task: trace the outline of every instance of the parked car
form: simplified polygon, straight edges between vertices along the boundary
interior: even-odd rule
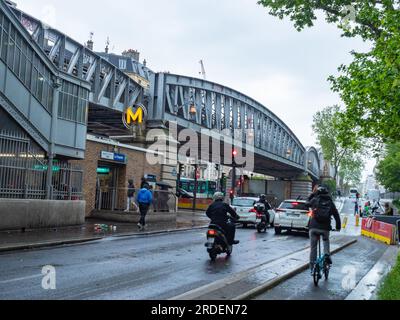
[[[257,221],[257,212],[254,207],[259,200],[259,198],[255,197],[238,197],[234,198],[231,206],[237,213],[241,217],[238,223],[242,223],[245,228],[249,225],[256,225]],[[275,210],[269,210],[270,218],[270,225],[274,225],[275,219]]]
[[[292,231],[291,230],[308,232],[311,218],[310,211],[306,204],[306,200],[285,200],[279,207],[276,211],[275,222],[275,233],[279,235],[284,230]]]

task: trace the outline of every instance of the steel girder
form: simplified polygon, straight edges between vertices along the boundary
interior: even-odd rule
[[[89,82],[93,85],[89,99],[91,103],[123,112],[128,107],[139,101],[142,102],[144,97],[150,93],[130,77],[115,66],[83,45],[57,30],[46,25],[39,20],[10,5],[10,7],[21,23],[30,34],[35,41],[59,70]],[[136,67],[137,74],[149,81],[150,71],[138,63]]]
[[[221,85],[204,80],[177,75],[160,73],[156,75],[155,84],[156,90],[153,103],[149,105],[150,111],[154,119],[164,120],[169,119],[174,119],[185,128],[190,124],[194,124],[189,127],[203,128],[219,132],[223,134],[226,129],[244,143],[255,148],[256,153],[264,153],[278,158],[283,162],[287,163],[299,168],[305,168],[305,149],[293,132],[275,114],[253,99],[239,92]]]
[[[314,178],[319,179],[321,175],[321,164],[319,154],[315,147],[308,147],[306,152],[307,160],[306,162],[307,170]]]

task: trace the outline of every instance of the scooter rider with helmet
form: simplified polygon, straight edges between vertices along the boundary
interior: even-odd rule
[[[265,209],[264,210],[264,214],[267,222],[267,226],[270,221],[270,217],[269,210],[272,210],[272,208],[270,204],[268,202],[265,194],[262,194],[260,197],[259,202],[257,202],[263,204]]]
[[[230,217],[235,220],[239,220],[240,218],[234,210],[226,203],[224,201],[225,195],[221,192],[215,193],[213,198],[214,202],[210,205],[206,212],[207,217],[211,219],[211,224],[217,225],[223,229],[229,244],[234,245],[239,244],[239,240],[235,240],[236,229],[236,225],[230,221]]]

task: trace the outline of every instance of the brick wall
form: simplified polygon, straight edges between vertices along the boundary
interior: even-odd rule
[[[129,179],[133,179],[135,184],[136,189],[139,189],[141,179],[144,174],[156,174],[159,180],[161,176],[161,166],[157,165],[153,166],[148,164],[146,160],[146,153],[139,151],[122,148],[118,148],[115,150],[113,146],[91,141],[87,141],[85,159],[80,161],[73,161],[74,164],[78,164],[84,171],[83,185],[84,199],[86,202],[86,216],[90,216],[91,213],[95,208],[96,186],[97,170],[99,160],[104,161],[100,159],[100,155],[101,151],[116,152],[127,155],[128,161],[126,166],[121,166],[118,173],[118,177],[117,188],[123,189],[127,187]],[[122,192],[120,198],[119,196],[117,206],[123,208],[126,202],[125,196],[126,192]]]

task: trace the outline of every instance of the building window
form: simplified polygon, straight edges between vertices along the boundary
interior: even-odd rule
[[[119,69],[125,70],[127,65],[127,63],[126,59],[119,59]]]

